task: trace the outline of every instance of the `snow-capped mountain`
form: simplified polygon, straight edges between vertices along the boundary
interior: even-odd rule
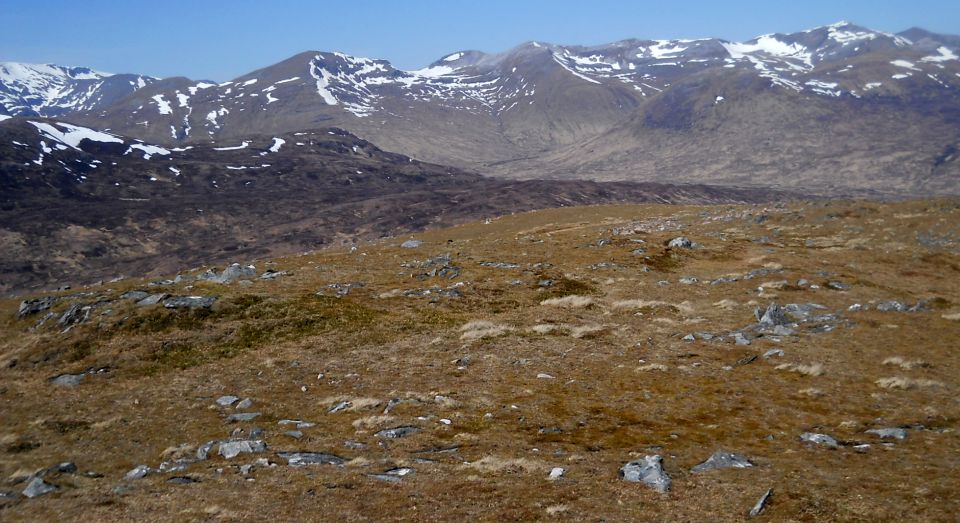
[[[843,22],[796,33],[763,35],[743,43],[716,39],[674,40],[629,40],[589,47],[529,42],[497,55],[468,50],[449,53],[423,69],[403,72],[386,61],[332,52],[309,51],[227,82],[215,83],[177,78],[153,82],[117,102],[68,116],[71,121],[170,147],[235,139],[255,133],[281,133],[324,126],[338,126],[384,147],[416,158],[508,177],[557,177],[698,182],[850,188],[876,188],[901,191],[955,190],[960,184],[946,174],[960,169],[954,152],[960,145],[960,41],[914,28],[896,36]]]
[[[55,117],[74,112],[94,110],[108,105],[156,81],[156,79],[148,76],[124,74],[116,75],[105,73],[82,67],[67,67],[45,64],[29,64],[13,62],[0,62],[0,114]]]

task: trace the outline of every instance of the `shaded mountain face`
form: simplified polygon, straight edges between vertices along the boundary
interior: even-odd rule
[[[201,264],[251,260],[273,254],[292,253],[515,212],[548,207],[621,202],[757,202],[786,197],[776,191],[657,184],[496,180],[386,152],[343,130],[334,128],[269,135],[253,135],[230,141],[196,143],[181,147],[163,147],[107,132],[51,120],[20,117],[0,120],[0,292],[111,278],[121,274],[165,274]]]
[[[58,117],[69,113],[95,110],[109,105],[157,81],[157,79],[148,76],[128,74],[113,75],[81,67],[65,67],[53,65],[27,64],[14,62],[0,62],[0,115]]]
[[[765,35],[741,44],[717,39],[683,40],[629,40],[589,48],[531,42],[501,54],[465,51],[453,53],[418,71],[397,71],[388,61],[311,51],[220,85],[179,79],[153,84],[118,103],[94,112],[70,115],[72,120],[89,125],[106,125],[118,132],[168,146],[333,125],[412,157],[513,178],[575,178],[702,182],[825,189],[874,189],[906,194],[960,191],[957,166],[950,155],[960,135],[960,52],[955,38],[914,29],[895,36],[842,22],[799,33]],[[838,165],[871,171],[852,177],[835,173]]]

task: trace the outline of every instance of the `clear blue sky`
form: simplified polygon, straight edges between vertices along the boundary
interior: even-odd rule
[[[388,59],[401,69],[417,69],[451,52],[470,48],[497,53],[530,39],[565,44],[599,44],[627,38],[680,38],[715,37],[742,41],[768,32],[791,32],[845,20],[878,30],[897,32],[916,25],[939,33],[960,34],[960,1],[804,0],[792,2],[683,0],[679,2],[658,1],[558,0],[498,0],[446,1],[424,0],[336,1],[170,0],[149,2],[138,0],[0,0],[0,60],[87,66],[106,71],[143,73],[158,76],[184,76],[224,81],[306,50],[337,50],[356,55]]]

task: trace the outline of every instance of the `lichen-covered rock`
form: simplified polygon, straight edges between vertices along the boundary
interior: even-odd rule
[[[624,465],[620,470],[620,477],[626,481],[643,483],[650,486],[659,492],[664,493],[670,490],[672,482],[670,478],[662,468],[662,458],[658,455],[648,455],[642,459],[629,462]]]

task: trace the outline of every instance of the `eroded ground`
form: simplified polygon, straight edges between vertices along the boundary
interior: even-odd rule
[[[469,520],[740,521],[768,488],[775,491],[760,519],[775,521],[953,521],[960,506],[957,379],[960,324],[960,201],[940,200],[891,204],[846,202],[766,206],[631,206],[570,208],[525,214],[416,235],[423,245],[401,249],[401,239],[259,263],[252,284],[190,281],[152,287],[147,281],[121,281],[62,293],[51,309],[17,318],[20,299],[3,301],[0,384],[0,520]],[[625,462],[659,454],[673,487],[666,493],[618,478]],[[132,289],[154,294],[218,296],[212,309],[180,310],[119,298]],[[753,467],[693,473],[689,470],[720,449],[749,458]],[[288,451],[316,452],[335,464],[288,465]],[[31,483],[57,486],[56,492],[30,498],[19,495]],[[867,429],[906,428],[906,439],[881,438]],[[801,442],[803,432],[831,436],[837,446]],[[124,479],[139,464],[150,469],[145,478]],[[57,325],[74,304],[76,326]],[[223,449],[262,450],[225,459]],[[258,277],[267,269],[289,273],[267,281]],[[250,421],[228,421],[237,413],[260,413]],[[688,237],[693,247],[666,245],[677,237]],[[197,449],[210,441],[208,458],[198,460]],[[225,394],[238,397],[229,407],[216,404]]]

